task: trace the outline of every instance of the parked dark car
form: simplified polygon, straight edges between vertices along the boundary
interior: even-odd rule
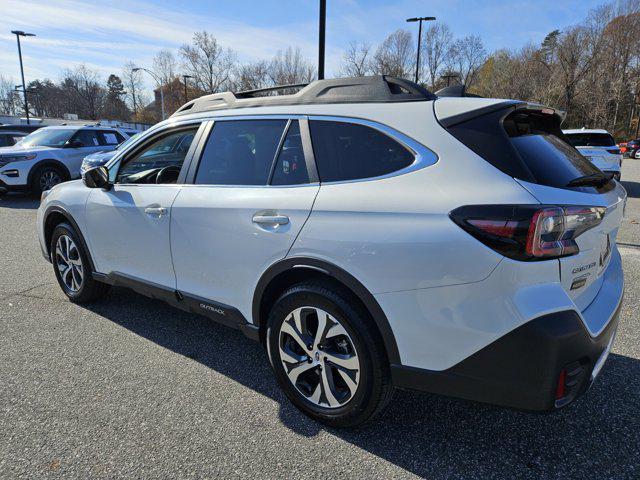
[[[626,145],[626,151],[624,152],[624,156],[628,158],[635,158],[635,155],[640,148],[640,139],[635,139],[637,140],[630,140]]]
[[[0,127],[0,132],[5,131],[14,131],[23,132],[27,134],[31,133],[41,128],[46,125],[36,124],[2,124]]]
[[[0,147],[8,147],[14,145],[28,134],[25,132],[13,130],[0,130]]]

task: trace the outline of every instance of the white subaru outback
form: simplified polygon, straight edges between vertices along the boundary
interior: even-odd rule
[[[587,390],[600,371],[614,340],[623,292],[622,262],[615,241],[626,201],[624,188],[586,161],[568,142],[560,129],[562,115],[556,110],[519,101],[475,98],[439,98],[409,81],[380,76],[316,81],[293,95],[258,97],[259,92],[225,93],[205,96],[187,103],[169,119],[153,127],[103,166],[88,170],[83,181],[68,182],[45,192],[38,213],[39,236],[44,256],[52,262],[59,285],[72,302],[88,302],[104,295],[111,285],[121,285],[238,329],[265,346],[275,377],[292,402],[307,415],[334,426],[352,426],[366,421],[382,409],[398,386],[530,410],[547,411],[562,407]],[[168,144],[181,144],[180,150],[159,148]]]
[[[13,147],[0,148],[0,195],[12,191],[29,191],[38,194],[63,181],[80,177],[80,165],[84,157],[95,152],[112,150],[130,136],[120,129],[98,126],[51,126],[42,128],[25,137]]]

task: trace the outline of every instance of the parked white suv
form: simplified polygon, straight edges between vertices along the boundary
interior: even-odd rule
[[[597,129],[581,129],[562,130],[570,142],[575,148],[598,168],[602,171],[612,173],[616,180],[620,180],[621,176],[622,154],[620,149],[616,144],[612,135],[605,130]]]
[[[12,147],[0,149],[0,195],[9,191],[30,191],[37,194],[63,181],[80,177],[80,165],[84,157],[94,152],[112,150],[129,137],[124,131],[114,128],[97,126],[51,126],[42,128],[26,136],[17,144]]]
[[[110,285],[122,285],[236,328],[265,346],[277,380],[293,403],[307,415],[334,426],[358,425],[381,410],[397,386],[532,410],[554,410],[572,401],[592,384],[612,346],[623,290],[621,259],[615,240],[626,200],[624,188],[591,165],[561,138],[561,115],[555,110],[519,101],[472,98],[438,98],[414,83],[386,76],[316,81],[294,95],[257,98],[254,92],[213,94],[189,102],[166,121],[152,127],[105,165],[87,171],[83,181],[68,182],[45,193],[38,214],[39,240],[64,293],[74,302],[86,302],[105,295]],[[156,147],[178,143],[182,149]]]

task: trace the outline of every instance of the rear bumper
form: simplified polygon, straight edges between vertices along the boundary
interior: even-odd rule
[[[604,330],[596,338],[590,335],[576,311],[569,310],[548,314],[530,321],[492,343],[453,367],[443,371],[433,371],[398,365],[392,366],[393,384],[398,387],[431,392],[461,398],[532,411],[548,411],[568,404],[589,388],[606,358],[617,328],[621,301]],[[559,376],[564,369],[567,375],[565,395],[559,400],[555,399]]]

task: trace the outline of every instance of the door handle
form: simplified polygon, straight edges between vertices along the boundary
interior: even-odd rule
[[[145,212],[147,215],[162,216],[166,214],[167,212],[167,208],[163,207],[147,207],[146,209],[145,207]]]
[[[253,222],[258,224],[265,225],[285,225],[289,223],[289,218],[284,215],[265,215],[257,214],[253,216]]]

